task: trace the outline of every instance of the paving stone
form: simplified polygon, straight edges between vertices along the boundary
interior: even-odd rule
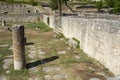
[[[40,49],[38,51],[39,56],[40,55],[42,55],[47,54]]]
[[[38,51],[34,50],[28,50],[29,53],[36,53]]]
[[[41,78],[37,76],[32,76],[34,77],[31,77],[27,80],[41,80]]]
[[[39,71],[40,70],[36,67],[31,68],[29,69],[29,73],[35,73]]]
[[[107,77],[107,80],[120,80],[120,75],[118,75],[114,77]]]
[[[42,71],[46,72],[50,72],[59,71],[62,69],[58,67],[43,67],[43,70]]]
[[[4,45],[0,45],[0,47],[8,47],[10,45],[6,44]]]
[[[53,76],[54,79],[58,79],[67,78],[69,76],[67,74],[63,73],[62,74],[58,74]]]
[[[58,54],[62,55],[67,53],[65,52],[67,51],[58,51]]]
[[[101,80],[98,78],[91,78],[88,80]]]
[[[0,80],[7,80],[7,79],[3,74],[1,77],[0,75]]]
[[[12,59],[5,59],[4,62],[3,67],[4,69],[8,69],[12,63]]]
[[[29,58],[33,59],[36,58],[36,54],[34,53],[29,53],[28,55],[28,59]]]
[[[30,48],[35,48],[35,46],[33,45],[30,45],[26,47]]]
[[[51,76],[49,75],[45,75],[44,78],[44,80],[53,80]]]

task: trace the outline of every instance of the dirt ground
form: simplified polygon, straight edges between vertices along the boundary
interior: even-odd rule
[[[18,70],[17,72],[13,70],[13,61],[7,69],[3,69],[3,68],[5,57],[12,55],[12,51],[10,50],[6,47],[0,47],[0,55],[2,55],[5,50],[7,51],[6,54],[0,57],[1,58],[0,63],[0,76],[5,76],[7,80],[89,80],[92,78],[97,78],[101,80],[106,80],[106,77],[109,77],[114,75],[107,69],[97,61],[87,56],[82,50],[78,48],[74,48],[74,49],[68,46],[68,44],[65,44],[69,41],[64,37],[60,37],[59,39],[59,34],[57,34],[52,31],[45,32],[40,30],[32,29],[26,29],[25,32],[25,34],[27,38],[26,52],[27,68],[26,70],[19,72]],[[0,32],[0,45],[4,45],[7,44],[10,48],[12,45],[12,37],[11,32]],[[10,58],[13,59],[13,57]],[[10,73],[7,73],[8,72]]]

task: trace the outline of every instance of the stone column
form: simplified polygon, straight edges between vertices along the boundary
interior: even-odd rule
[[[2,26],[6,26],[6,21],[3,20],[2,22]]]
[[[24,38],[24,26],[22,25],[14,25],[12,29],[13,41],[13,47],[14,61],[14,68],[15,70],[19,70],[25,68],[26,66],[25,55],[25,51]]]

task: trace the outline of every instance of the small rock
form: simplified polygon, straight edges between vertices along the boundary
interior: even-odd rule
[[[38,51],[39,56],[40,55],[42,55],[47,54],[40,49]]]
[[[65,54],[66,54],[66,51],[58,51],[58,54],[62,54],[60,55]]]
[[[65,74],[58,74],[53,76],[54,79],[58,79],[67,78],[68,77],[67,74],[63,73]]]
[[[95,72],[95,69],[92,67],[88,67],[89,70]]]
[[[114,77],[107,77],[107,80],[120,80],[120,75],[118,75]]]
[[[9,74],[10,72],[11,71],[7,70],[6,73]]]
[[[58,67],[44,67],[42,71],[47,72],[60,71],[62,69]]]
[[[4,62],[3,67],[4,69],[8,69],[12,63],[12,59],[5,59]]]
[[[91,78],[88,80],[101,80],[98,78]]]
[[[107,77],[107,79],[105,80],[115,80],[115,78],[113,77]]]
[[[69,39],[68,41],[68,45],[72,48],[77,48],[75,47],[79,46],[78,42],[73,39]]]
[[[45,75],[44,78],[46,80],[52,80],[52,77],[49,75]]]
[[[1,77],[0,75],[0,80],[7,80],[5,76],[3,74]]]
[[[27,80],[39,80],[41,79],[37,76],[32,76],[34,77],[31,77]]]
[[[39,71],[39,69],[35,67],[31,68],[29,70],[30,73],[35,73]]]
[[[33,59],[36,58],[36,54],[34,53],[29,53],[28,55],[28,59],[29,58]]]

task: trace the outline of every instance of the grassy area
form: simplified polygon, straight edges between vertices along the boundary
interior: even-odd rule
[[[38,72],[32,73],[30,73],[28,69],[26,69],[19,71],[15,71],[13,68],[13,64],[11,65],[9,69],[5,70],[4,68],[3,70],[3,65],[4,57],[9,56],[7,55],[12,55],[12,51],[8,50],[8,47],[2,48],[0,48],[0,54],[1,58],[0,63],[0,75],[4,75],[6,76],[8,80],[28,80],[29,77],[39,76],[41,80],[44,80],[44,76],[47,75],[54,75],[60,73],[66,73],[68,76],[68,78],[64,79],[60,79],[63,80],[89,80],[89,76],[86,75],[94,76],[93,77],[95,76],[93,75],[98,76],[97,72],[101,72],[105,74],[106,75],[110,76],[113,75],[109,72],[110,71],[106,69],[102,66],[101,68],[101,64],[100,64],[95,60],[87,56],[81,49],[77,48],[74,49],[69,47],[65,42],[68,40],[64,38],[63,34],[59,34],[57,35],[61,37],[52,37],[56,34],[50,30],[51,31],[44,31],[45,25],[42,23],[26,23],[26,28],[25,30],[27,39],[27,43],[34,43],[31,45],[26,45],[26,57],[27,63],[30,63],[32,61],[42,60],[45,59],[50,58],[57,55],[58,59],[48,62],[44,64],[39,64],[39,65],[35,67],[38,68]],[[35,49],[32,49],[37,51],[40,49],[46,53],[45,55],[44,53],[44,58],[40,58],[38,54],[36,54],[36,58],[34,59],[28,58],[27,54],[28,55],[29,54],[28,50],[29,50],[28,46],[35,46]],[[11,46],[12,41],[11,38],[11,32],[1,32],[0,39],[0,45],[7,44],[8,44]],[[44,67],[52,67],[50,66],[54,67],[57,66],[61,68],[60,72],[51,72],[45,73],[43,70]],[[38,29],[39,30],[33,29],[37,27],[35,26],[39,26],[40,28],[40,30]],[[62,50],[63,54],[59,54],[58,52],[61,52]],[[6,73],[6,71],[9,71],[9,73]],[[75,57],[78,56],[78,58]],[[1,55],[4,54],[6,55]],[[41,26],[43,27],[40,27]]]
[[[25,26],[32,29],[36,29],[34,28],[40,29],[44,31],[48,31],[53,30],[44,23],[42,22],[39,23],[26,23]]]

